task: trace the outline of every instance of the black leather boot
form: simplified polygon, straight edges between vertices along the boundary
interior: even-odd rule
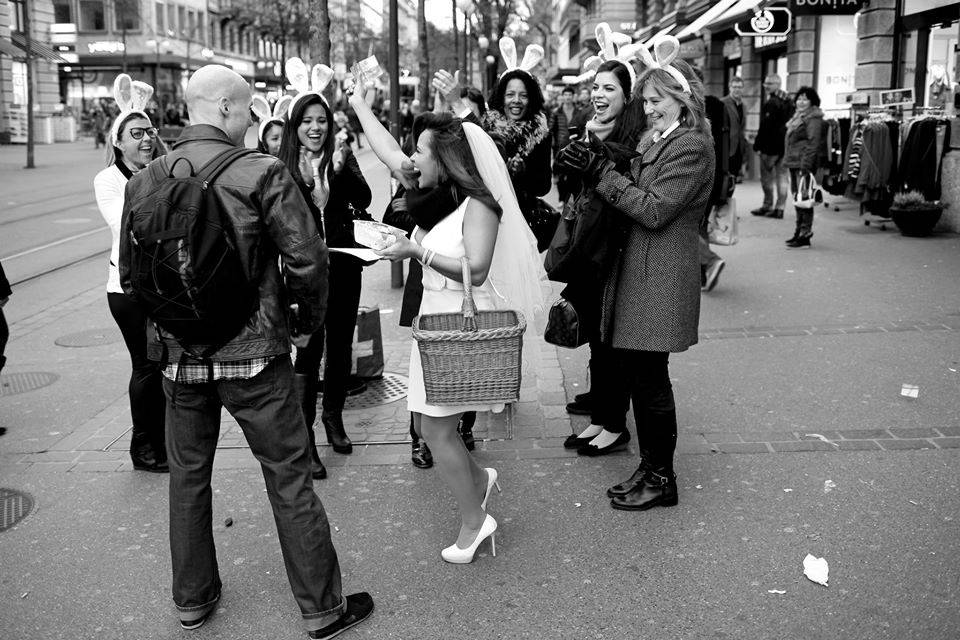
[[[169,468],[166,458],[165,452],[161,453],[157,452],[154,446],[150,444],[148,436],[135,436],[132,441],[130,453],[134,469],[144,471],[155,473],[169,473]]]
[[[611,505],[615,510],[642,511],[658,506],[676,506],[678,502],[678,495],[675,474],[670,470],[665,468],[649,469],[644,475],[640,483],[623,496],[616,496],[611,499]]]
[[[609,488],[606,493],[608,497],[612,498],[625,496],[629,493],[641,483],[644,477],[651,467],[649,456],[641,452],[640,457],[640,463],[630,478]]]
[[[295,390],[298,395],[308,435],[311,460],[311,474],[314,479],[323,479],[327,477],[327,472],[319,457],[313,425],[316,415],[318,388],[313,376],[302,374],[295,374],[294,381]]]
[[[309,447],[311,458],[311,477],[316,480],[325,479],[327,476],[327,472],[320,458],[316,443],[315,432],[311,424],[307,429],[309,441]]]
[[[787,247],[794,248],[807,247],[811,246],[810,239],[813,235],[812,228],[814,213],[813,209],[798,209],[797,213],[798,219],[798,232],[797,236],[792,242],[788,242]]]
[[[796,217],[796,223],[794,232],[792,237],[786,240],[785,243],[789,245],[797,240],[800,235],[800,230],[801,224],[799,214]]]
[[[472,431],[476,420],[476,412],[471,411],[463,413],[458,425],[458,431],[462,440],[468,451],[475,451],[475,439]]]
[[[323,412],[321,418],[326,434],[327,439],[336,453],[348,455],[352,453],[352,443],[346,433],[341,413]]]

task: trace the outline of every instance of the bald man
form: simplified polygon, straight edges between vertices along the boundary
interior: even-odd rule
[[[149,351],[167,354],[163,385],[167,399],[166,420],[170,475],[170,539],[173,575],[173,597],[183,629],[198,629],[216,608],[222,589],[213,539],[210,483],[223,406],[237,420],[255,457],[260,461],[289,581],[310,638],[331,638],[368,617],[374,604],[367,592],[342,596],[340,569],[324,508],[313,489],[307,430],[294,388],[294,376],[290,358],[291,331],[306,338],[323,323],[326,308],[328,255],[303,196],[285,166],[274,157],[252,152],[232,161],[208,187],[232,222],[232,235],[245,277],[258,278],[259,301],[237,336],[211,356],[212,365],[190,360],[174,337],[159,329]],[[220,65],[207,65],[191,76],[186,92],[191,125],[185,128],[159,171],[143,170],[128,181],[122,225],[126,227],[131,207],[141,207],[172,167],[178,175],[187,170],[186,158],[197,174],[208,162],[241,145],[250,120],[251,93],[246,81],[234,71]],[[121,234],[121,285],[131,294],[129,232]],[[297,304],[296,318],[289,320],[288,303]]]
[[[786,123],[792,115],[794,108],[789,96],[781,88],[781,77],[776,74],[769,74],[763,82],[765,98],[762,105],[760,124],[754,144],[754,150],[760,153],[761,183],[763,191],[763,203],[760,207],[751,211],[752,215],[776,218],[783,218],[783,212],[789,190],[789,174],[783,163],[785,148]]]

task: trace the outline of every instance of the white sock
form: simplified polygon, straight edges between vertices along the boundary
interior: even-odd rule
[[[598,448],[602,448],[610,445],[618,438],[620,434],[608,431],[604,428],[599,434],[591,440],[589,444]]]
[[[577,436],[578,438],[583,439],[588,438],[592,438],[598,435],[603,431],[603,427],[598,425],[590,424],[584,431]]]

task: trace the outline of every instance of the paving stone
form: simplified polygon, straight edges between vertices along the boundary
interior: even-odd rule
[[[891,326],[885,327],[885,330],[889,332],[916,332],[920,330],[914,325],[903,325],[901,326]]]
[[[930,440],[940,448],[960,448],[960,437],[946,437],[942,438],[934,438]]]
[[[560,392],[541,392],[539,395],[539,401],[544,405],[550,405],[565,406],[568,402],[566,393]]]
[[[801,440],[820,440],[817,437],[809,434],[818,434],[830,440],[839,440],[841,436],[840,431],[833,431],[814,429],[807,431],[797,431],[797,438]]]
[[[548,449],[544,448],[530,449],[521,450],[517,452],[519,459],[543,459],[566,458],[576,457],[576,453],[566,449],[562,448],[552,448]]]
[[[36,462],[34,463],[19,465],[13,465],[14,468],[22,467],[22,473],[38,473],[42,474],[55,473],[64,473],[69,471],[77,464],[74,462]],[[4,468],[6,473],[7,467]]]
[[[69,470],[71,472],[113,472],[118,471],[123,463],[119,461],[93,461],[91,462],[79,462],[74,464]]]
[[[839,433],[843,439],[849,440],[866,439],[891,439],[892,435],[885,429],[852,429],[839,431]]]
[[[769,444],[758,442],[727,442],[718,444],[717,447],[722,453],[730,454],[741,453],[770,453]]]
[[[794,432],[784,431],[765,431],[761,432],[742,432],[738,434],[744,442],[764,442],[787,441],[794,441],[798,439]]]
[[[17,461],[22,463],[45,462],[76,462],[80,455],[74,451],[48,451],[40,453],[29,453],[24,455]]]
[[[929,449],[936,448],[930,441],[919,439],[901,439],[899,440],[879,440],[878,442],[883,449],[890,450],[906,450]]]
[[[921,438],[936,437],[940,434],[932,428],[890,428],[889,430],[891,434],[898,438]]]
[[[484,451],[520,450],[518,449],[531,449],[536,447],[536,441],[532,439],[517,439],[515,440],[500,440],[484,442],[482,447],[477,448]]]
[[[712,443],[742,442],[740,435],[736,433],[716,432],[699,432],[707,442]]]
[[[703,443],[687,442],[685,443],[678,443],[677,448],[677,455],[703,455],[716,453],[710,445]],[[733,445],[737,443],[729,443]]]
[[[810,331],[800,330],[775,330],[770,332],[772,336],[779,337],[787,337],[802,336],[806,336],[810,335]]]
[[[565,417],[567,416],[564,406],[543,406],[543,416],[548,419],[555,418],[553,419]]]
[[[770,443],[770,446],[777,452],[797,452],[820,451],[835,451],[837,448],[828,443],[817,440],[803,440],[805,441],[787,442],[780,442]]]
[[[954,426],[950,427],[937,427],[936,430],[944,436],[960,436],[960,426]]]
[[[882,449],[876,441],[871,440],[844,440],[836,442],[840,451],[876,450]]]

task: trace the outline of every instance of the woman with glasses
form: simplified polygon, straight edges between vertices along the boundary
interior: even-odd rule
[[[165,448],[164,425],[165,401],[158,364],[147,359],[147,317],[135,301],[122,290],[118,271],[119,241],[125,186],[130,177],[156,158],[166,153],[166,148],[146,114],[135,107],[129,91],[117,101],[122,110],[110,130],[107,151],[107,166],[93,179],[98,208],[112,231],[112,246],[108,272],[107,295],[109,308],[121,331],[132,362],[132,372],[129,384],[129,395],[133,427],[130,451],[134,469],[158,473],[168,472]],[[126,75],[118,77],[115,89],[122,84],[140,91],[140,99],[146,94],[145,105],[153,89],[142,83],[132,83]]]

